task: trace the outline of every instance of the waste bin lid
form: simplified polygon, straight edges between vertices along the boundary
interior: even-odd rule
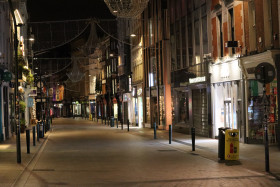
[[[226,127],[221,127],[217,129],[221,130],[225,130],[230,129],[232,128]]]

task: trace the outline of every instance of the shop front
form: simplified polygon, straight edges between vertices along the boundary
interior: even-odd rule
[[[73,113],[73,117],[80,117],[81,115],[81,103],[80,105],[79,101],[75,101],[77,102],[72,102],[73,110],[72,109]]]
[[[178,129],[177,130],[181,129],[185,129],[188,127],[189,119],[189,103],[188,88],[186,87],[181,87],[177,88],[174,88],[172,91],[172,108],[174,129]]]
[[[196,134],[206,137],[211,137],[212,135],[211,130],[212,127],[210,121],[210,102],[211,94],[206,76],[199,76],[201,77],[191,78],[189,80],[188,93],[189,103],[188,101],[189,107],[189,117],[191,122],[191,126],[189,127],[194,127],[195,129]]]
[[[103,115],[103,97],[100,95],[96,97],[96,108],[95,106],[96,112],[96,118],[98,119],[102,119]]]
[[[270,64],[275,67],[276,60],[276,56],[280,54],[280,50],[272,50],[266,52],[241,58],[241,62],[244,69],[246,81],[246,104],[247,114],[246,143],[253,143],[260,144],[264,142],[264,122],[263,124],[264,116],[264,109],[263,84],[257,81],[255,77],[255,70],[258,65],[265,62]],[[278,124],[278,114],[277,81],[276,77],[271,83],[265,84],[266,98],[268,102],[267,110],[268,122],[268,135],[269,143],[272,144],[276,143],[276,136]]]
[[[133,122],[135,125],[141,128],[143,127],[143,105],[142,92],[143,94],[142,88],[142,84],[139,85],[134,87],[133,88],[132,93],[133,111],[134,111]]]
[[[122,120],[123,118],[123,123],[125,123],[126,125],[127,121],[127,120],[131,121],[131,117],[133,112],[131,111],[132,101],[131,93],[124,93],[123,96],[123,105],[122,109],[123,109],[122,113],[123,115]]]
[[[113,101],[113,117],[116,119],[118,119],[118,102],[116,98],[114,97],[112,101]]]
[[[91,117],[89,117],[91,121],[93,119],[91,118],[96,118],[96,102],[95,97],[91,97],[89,101],[90,116]]]
[[[244,102],[244,82],[242,79],[242,70],[240,67],[240,63],[238,59],[233,59],[222,63],[210,65],[211,79],[211,92],[212,108],[213,130],[213,138],[218,137],[219,131],[218,129],[222,127],[227,127],[233,129],[238,129],[240,132],[240,141],[244,142],[245,125]]]

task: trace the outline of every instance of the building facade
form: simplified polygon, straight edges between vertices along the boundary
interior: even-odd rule
[[[255,0],[256,1],[243,2],[244,16],[245,41],[244,46],[245,50],[244,54],[240,59],[244,74],[245,88],[245,98],[246,120],[246,137],[245,141],[248,143],[263,143],[265,128],[264,123],[261,122],[265,114],[268,116],[268,124],[267,129],[268,131],[269,143],[277,143],[276,134],[279,138],[279,128],[278,111],[279,105],[278,100],[279,88],[278,84],[279,74],[279,36],[279,5],[277,0],[269,0],[265,1]],[[258,81],[255,75],[257,66],[262,63],[267,63],[273,66],[276,72],[275,78],[271,82],[264,85]],[[264,111],[264,99],[268,102],[266,114]]]
[[[190,128],[194,127],[197,134],[208,137],[210,137],[212,133],[212,128],[210,111],[211,101],[210,85],[209,82],[210,80],[208,68],[208,63],[211,62],[211,47],[209,44],[210,28],[210,10],[211,2],[203,0],[197,1],[190,1],[178,0],[176,1],[169,1],[170,18],[171,68],[172,94],[172,109],[174,129],[186,132],[188,132]]]
[[[155,124],[159,129],[164,129],[168,130],[170,125],[172,124],[171,95],[171,84],[169,74],[170,76],[170,63],[171,59],[170,54],[170,43],[168,31],[169,26],[168,11],[167,1],[155,0],[150,0],[148,6],[142,14],[143,26],[143,41],[144,77],[143,75],[144,82],[143,84],[144,88],[143,92],[144,102],[143,101],[144,120],[143,118],[144,127],[154,127]]]

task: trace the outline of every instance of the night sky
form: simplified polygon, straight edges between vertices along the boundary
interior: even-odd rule
[[[114,18],[107,7],[103,0],[28,0],[27,2],[29,17],[30,22],[45,21],[52,21],[76,19],[97,18]]]

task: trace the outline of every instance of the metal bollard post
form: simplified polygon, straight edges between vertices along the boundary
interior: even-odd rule
[[[127,131],[129,131],[129,120],[127,120]]]
[[[37,141],[39,141],[40,133],[39,127],[40,129],[39,124],[41,122],[38,122],[37,125],[36,129],[37,127]]]
[[[26,142],[27,150],[27,154],[30,154],[30,131],[28,128],[26,131]]]
[[[118,118],[116,118],[116,123],[118,129]]]
[[[33,131],[33,146],[37,145],[36,144],[36,140],[35,142],[36,138],[36,127],[34,125],[32,129]]]
[[[195,151],[195,128],[193,127],[191,128],[192,142],[192,151]]]
[[[172,125],[169,125],[169,144],[171,144],[172,140]]]
[[[157,126],[156,125],[156,121],[154,124],[154,139],[157,139],[156,134],[156,130]]]
[[[123,120],[121,118],[121,128],[123,131]]]
[[[45,122],[43,120],[42,125],[43,128],[42,133],[42,137],[44,137],[45,131]]]

